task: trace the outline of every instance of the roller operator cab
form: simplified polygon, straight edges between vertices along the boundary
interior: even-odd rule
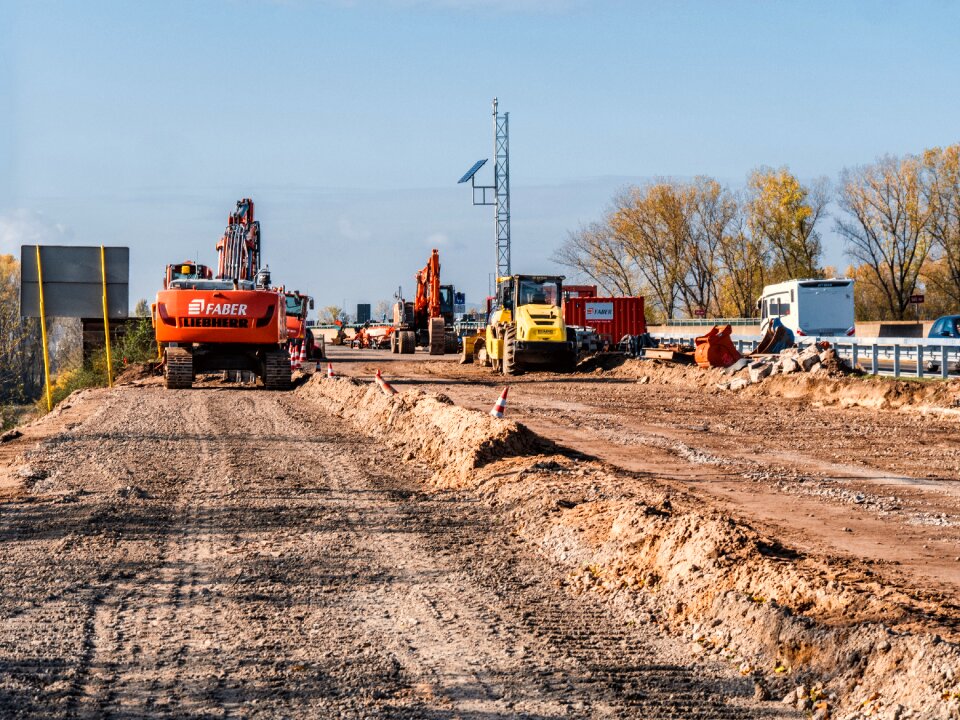
[[[492,365],[494,369],[506,375],[513,375],[535,367],[560,371],[571,371],[576,364],[575,339],[565,326],[561,309],[563,276],[514,275],[499,278],[496,298],[491,309],[485,334],[484,353],[479,359]]]

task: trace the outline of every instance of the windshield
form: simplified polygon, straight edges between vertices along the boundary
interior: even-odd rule
[[[559,292],[558,283],[555,281],[538,282],[530,280],[521,280],[519,284],[518,295],[518,305],[534,304],[559,306]]]
[[[171,280],[188,279],[202,279],[198,266],[194,264],[182,264],[178,265],[172,266]]]
[[[442,313],[448,313],[453,312],[453,290],[452,286],[440,286],[440,305]]]
[[[170,282],[170,287],[174,289],[213,290],[231,290],[235,289],[233,280],[209,280],[187,279],[181,279]],[[243,290],[255,290],[254,285],[252,281],[242,280],[237,283],[236,289]]]
[[[286,295],[286,314],[295,316],[299,316],[305,307],[306,298],[304,296],[292,295]]]

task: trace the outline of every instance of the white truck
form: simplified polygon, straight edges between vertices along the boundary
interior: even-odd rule
[[[773,320],[779,318],[782,324],[798,336],[852,336],[855,331],[854,292],[854,281],[850,279],[835,278],[831,279],[801,279],[765,286],[762,297],[757,300],[757,306],[761,316],[761,333],[766,333]]]

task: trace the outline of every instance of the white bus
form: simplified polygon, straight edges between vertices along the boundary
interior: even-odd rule
[[[763,294],[756,303],[761,315],[761,332],[765,333],[774,319],[779,318],[782,324],[799,336],[852,336],[855,331],[854,292],[854,280],[836,278],[832,279],[814,279],[792,280],[764,287]]]

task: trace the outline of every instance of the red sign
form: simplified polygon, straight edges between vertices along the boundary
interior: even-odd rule
[[[698,317],[705,317],[707,311],[703,308],[697,308],[694,312],[694,314]]]
[[[924,294],[916,294],[911,296],[909,302],[912,304],[924,304]]]

